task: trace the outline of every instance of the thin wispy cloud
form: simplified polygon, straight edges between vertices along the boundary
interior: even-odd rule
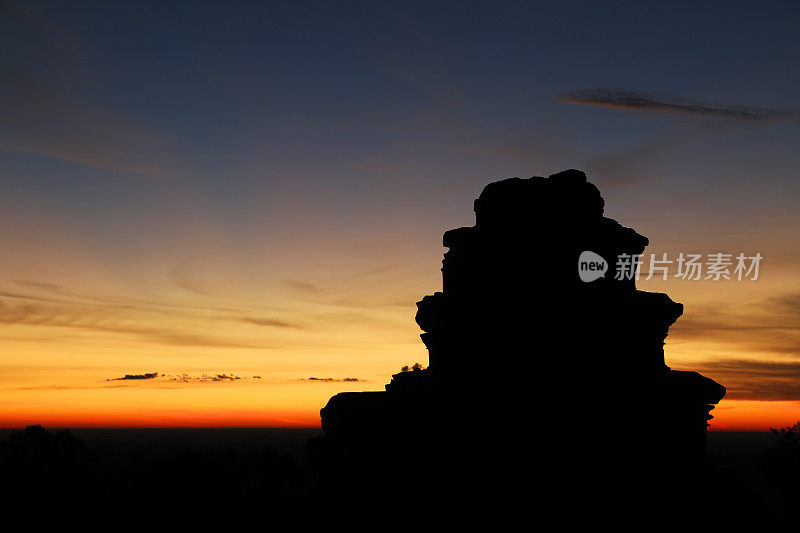
[[[295,324],[290,323],[278,320],[272,319],[253,317],[246,317],[242,319],[249,323],[261,326],[275,327],[280,328],[300,328],[300,326]]]
[[[771,299],[770,301],[779,311],[787,313],[791,315],[800,317],[800,293],[790,293]]]
[[[726,306],[707,306],[695,309],[696,314],[683,317],[670,330],[668,341],[697,341],[712,342],[734,347],[735,351],[771,354],[768,360],[730,358],[693,364],[691,369],[696,370],[724,384],[728,390],[727,399],[772,401],[783,400],[800,401],[800,314],[800,293],[788,293],[781,296],[768,298],[748,305],[749,313],[745,316],[726,311]]]
[[[344,378],[320,377],[309,377],[300,380],[302,381],[311,382],[346,382],[360,382],[365,380],[357,378],[349,377]]]
[[[707,362],[696,365],[701,372],[725,384],[728,391],[725,398],[734,400],[779,401],[800,401],[800,362],[789,361],[785,362],[728,359],[719,361]]]
[[[586,160],[585,166],[593,177],[597,177],[600,185],[605,189],[648,180],[654,177],[649,169],[654,159],[658,158],[664,153],[675,143],[672,139],[659,139],[659,140],[640,145],[632,148],[606,153]]]
[[[317,293],[322,292],[322,289],[311,283],[295,280],[287,280],[284,282],[286,286],[299,292],[310,293]]]
[[[125,308],[109,307],[96,308],[91,306],[71,305],[51,305],[36,303],[17,305],[0,304],[0,324],[15,324],[45,327],[53,327],[137,336],[159,344],[187,346],[210,346],[232,348],[265,348],[264,343],[251,344],[232,338],[210,335],[203,331],[178,329],[154,323],[153,319],[139,319],[135,313],[126,312]]]
[[[736,345],[741,349],[757,352],[770,353],[781,356],[792,355],[800,356],[800,317],[790,309],[783,309],[777,299],[769,299],[762,302],[754,302],[751,306],[752,311],[747,317],[728,312],[721,306],[707,306],[695,309],[685,316],[670,328],[669,339],[678,341],[689,340],[709,341]]]
[[[171,268],[169,274],[172,280],[179,286],[190,292],[200,295],[206,295],[207,291],[203,283],[198,280],[195,274],[193,267],[188,263],[181,263]]]
[[[174,177],[175,173],[164,168],[162,161],[168,159],[165,146],[175,144],[161,133],[133,123],[131,119],[80,101],[61,92],[59,88],[46,81],[30,79],[29,74],[13,69],[0,69],[1,73],[11,81],[0,86],[0,112],[5,124],[0,130],[0,147],[9,151],[50,157],[88,166],[162,177]]]
[[[42,385],[28,386],[14,387],[13,390],[24,391],[44,391],[85,390],[110,389],[121,388],[128,388],[128,385],[124,384],[115,384],[113,385]]]
[[[19,286],[36,290],[40,290],[48,292],[61,293],[63,289],[63,286],[58,284],[45,282],[26,280],[12,280],[14,284]]]
[[[560,143],[540,132],[532,131],[527,131],[521,134],[503,134],[487,135],[476,128],[472,131],[461,134],[462,139],[457,148],[467,154],[488,157],[503,160],[511,160],[529,165],[533,168],[552,167],[558,166],[558,162],[574,157],[577,152],[575,147]]]
[[[127,114],[99,105],[92,100],[91,93],[104,89],[88,69],[88,62],[81,56],[86,44],[55,24],[28,11],[22,3],[2,2],[0,6],[0,33],[8,34],[14,46],[6,46],[8,53],[0,67],[0,148],[6,151],[49,157],[91,167],[162,177],[176,176],[172,163],[176,147],[176,140]],[[69,91],[69,87],[90,88],[85,91]]]
[[[14,282],[15,289],[5,291],[0,282],[0,339],[40,343],[50,337],[61,341],[80,338],[92,333],[111,334],[126,342],[142,342],[176,346],[247,349],[271,349],[323,344],[328,345],[325,337],[300,335],[304,332],[321,332],[339,328],[360,326],[395,331],[404,326],[391,313],[384,310],[388,303],[365,302],[356,310],[341,309],[347,302],[322,302],[326,306],[309,309],[298,309],[290,303],[277,307],[254,305],[245,299],[227,298],[224,305],[215,305],[221,298],[209,292],[200,304],[173,303],[168,300],[145,294],[119,294],[72,288],[54,283],[25,280]],[[413,308],[414,296],[402,302],[404,308]],[[382,312],[365,312],[362,308],[374,310],[379,305]],[[36,327],[37,333],[31,329],[16,326]],[[326,300],[347,298],[340,296]]]
[[[691,116],[695,118],[718,120],[726,122],[753,123],[761,123],[778,120],[800,121],[800,113],[788,110],[733,104],[701,102],[687,98],[675,97],[654,93],[639,92],[618,88],[589,88],[559,94],[555,99],[563,103],[579,105],[602,107],[624,111],[638,111],[652,113],[661,113]]]

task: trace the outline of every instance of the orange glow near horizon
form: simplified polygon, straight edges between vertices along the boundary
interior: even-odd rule
[[[782,401],[758,401],[724,400],[710,413],[715,417],[710,422],[709,430],[718,432],[733,431],[768,431],[772,428],[778,429],[793,425],[800,420],[800,402]]]
[[[220,410],[186,411],[177,413],[158,410],[121,413],[111,409],[94,409],[86,412],[64,411],[47,412],[39,411],[11,413],[4,413],[0,419],[0,428],[15,429],[37,424],[52,428],[320,428],[319,410],[300,410],[269,414],[255,411],[235,410]],[[710,422],[709,430],[718,432],[739,431],[767,431],[771,428],[780,428],[792,425],[800,420],[800,402],[788,402],[723,400],[712,413],[715,417]]]
[[[0,429],[18,429],[33,425],[40,425],[50,428],[265,428],[320,428],[319,413],[308,412],[287,413],[283,415],[268,415],[261,413],[242,411],[220,411],[174,414],[157,412],[150,412],[130,414],[96,411],[84,414],[71,412],[54,414],[40,413],[20,413],[4,416],[0,421]]]
[[[366,270],[358,259],[342,273],[313,276],[313,281],[286,283],[264,282],[263,286],[204,288],[202,293],[175,292],[164,286],[147,299],[112,287],[89,289],[93,284],[78,282],[73,287],[28,283],[7,283],[0,288],[7,296],[0,310],[4,372],[0,376],[0,427],[16,428],[34,424],[59,427],[320,427],[319,411],[333,394],[345,391],[381,390],[401,365],[428,361],[413,314],[415,299],[438,288],[439,248],[436,255],[411,266]],[[671,328],[666,347],[666,362],[677,370],[697,370],[727,386],[729,394],[712,413],[711,431],[761,431],[791,425],[800,420],[800,403],[780,398],[787,378],[780,376],[766,380],[753,364],[786,363],[772,330],[751,325],[785,324],[785,317],[768,308],[761,310],[751,302],[778,300],[789,274],[737,286],[738,300],[730,301],[727,287],[708,283],[640,281],[640,289],[666,293],[686,306],[686,314]],[[124,375],[158,372],[158,379],[120,380]],[[220,374],[239,378],[214,382],[213,377]],[[742,361],[741,369],[730,370],[731,361]],[[22,274],[10,273],[7,278],[18,279]]]

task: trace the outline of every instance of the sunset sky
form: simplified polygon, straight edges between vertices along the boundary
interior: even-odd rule
[[[473,224],[472,202],[487,182],[582,168],[606,198],[606,215],[650,238],[648,253],[760,253],[763,257],[758,280],[642,280],[639,288],[667,293],[686,308],[667,339],[666,362],[675,369],[698,370],[729,387],[715,414],[715,429],[768,429],[800,421],[800,91],[800,6],[795,2],[558,2],[548,6],[530,2],[102,2],[0,2],[0,428],[39,423],[52,426],[318,426],[320,407],[339,390],[379,390],[402,365],[428,361],[414,318],[416,300],[441,288],[441,235],[446,229]],[[151,379],[116,379],[155,372]]]

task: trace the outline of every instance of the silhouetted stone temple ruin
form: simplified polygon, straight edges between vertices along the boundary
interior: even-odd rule
[[[336,394],[321,411],[324,434],[309,447],[318,477],[325,487],[336,486],[346,494],[382,501],[411,496],[432,523],[463,526],[499,520],[518,525],[534,519],[538,511],[578,507],[584,511],[598,502],[597,485],[618,487],[632,503],[642,495],[625,487],[648,487],[650,496],[693,477],[704,468],[708,413],[726,392],[723,386],[697,373],[671,370],[664,362],[664,343],[669,328],[684,311],[665,294],[637,291],[634,276],[616,276],[617,258],[623,254],[642,254],[649,239],[603,215],[604,200],[582,171],[568,170],[546,178],[508,179],[488,184],[474,204],[476,225],[450,230],[444,233],[443,289],[418,301],[417,321],[430,356],[428,368],[396,374],[384,391]],[[584,283],[578,275],[579,256],[587,250],[603,257],[608,268],[604,276]]]

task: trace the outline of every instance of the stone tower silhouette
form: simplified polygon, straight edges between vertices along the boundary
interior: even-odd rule
[[[546,178],[508,179],[488,184],[474,204],[476,225],[451,230],[444,233],[443,290],[418,301],[417,321],[430,356],[428,369],[397,373],[384,391],[337,394],[321,412],[324,435],[311,446],[321,480],[355,476],[368,485],[373,476],[392,472],[393,488],[430,491],[435,517],[457,515],[476,505],[491,509],[520,521],[525,514],[525,498],[508,491],[511,477],[527,476],[552,489],[547,501],[573,501],[575,477],[626,479],[645,470],[661,481],[666,475],[683,479],[701,470],[706,451],[706,428],[710,410],[726,394],[723,386],[697,373],[671,370],[665,363],[664,344],[670,326],[683,313],[683,306],[663,294],[637,291],[633,271],[617,276],[616,267],[619,258],[635,258],[648,244],[647,238],[604,216],[604,199],[582,171],[568,170]],[[587,283],[579,277],[579,258],[586,252],[607,264],[605,274]],[[408,457],[416,467],[410,477],[394,467],[398,456]],[[513,433],[524,427],[526,438],[497,439],[500,434]],[[567,437],[577,430],[592,441]]]

